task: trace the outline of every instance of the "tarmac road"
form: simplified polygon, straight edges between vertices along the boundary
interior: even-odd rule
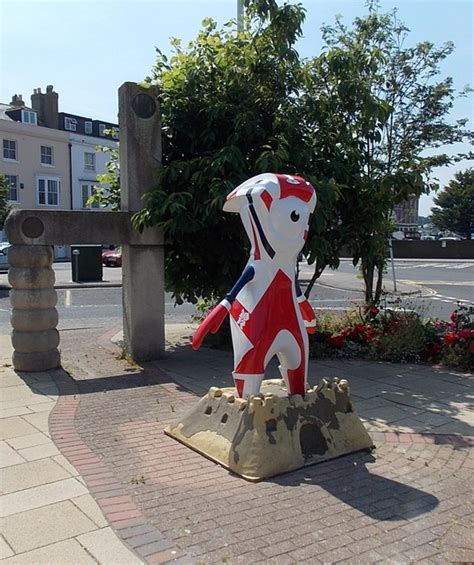
[[[473,304],[474,294],[474,261],[396,260],[396,271],[398,289],[412,294],[399,298],[405,307],[412,308],[426,316],[448,319],[452,312],[457,306],[458,299],[465,304]],[[104,268],[104,285],[116,285],[103,287],[82,288],[78,285],[71,284],[70,263],[56,263],[54,267],[58,286],[67,288],[58,288],[59,329],[66,330],[85,328],[122,326],[121,268]],[[310,297],[313,307],[317,310],[343,311],[363,302],[363,285],[357,270],[349,260],[342,260],[339,269],[335,271],[327,270],[314,287]],[[165,296],[165,314],[167,322],[182,323],[189,322],[195,311],[192,305],[175,306],[170,294]],[[0,290],[0,334],[10,333],[10,304],[7,290]],[[309,280],[312,270],[310,266],[301,266],[301,276]],[[391,269],[390,266],[385,279],[388,290],[392,290]],[[0,285],[7,283],[6,274],[0,274]]]

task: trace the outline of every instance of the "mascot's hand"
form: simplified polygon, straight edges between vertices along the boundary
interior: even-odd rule
[[[316,333],[316,317],[312,307],[307,299],[303,296],[298,298],[298,302],[305,326],[308,334],[312,334]]]
[[[224,300],[216,306],[206,317],[194,334],[192,340],[192,346],[196,351],[200,347],[204,338],[209,333],[216,334],[226,317],[230,308],[230,303],[226,300]]]

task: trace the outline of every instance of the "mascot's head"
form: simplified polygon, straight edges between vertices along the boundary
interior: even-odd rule
[[[316,205],[316,194],[312,185],[301,177],[281,174],[266,173],[251,178],[240,185],[229,194],[223,209],[227,212],[239,213],[241,217],[252,246],[251,252],[255,259],[274,259],[275,255],[296,257],[304,245],[308,232],[310,219]]]

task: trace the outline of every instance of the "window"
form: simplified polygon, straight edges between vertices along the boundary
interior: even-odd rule
[[[105,136],[105,132],[106,126],[105,124],[99,124],[99,135],[101,136]]]
[[[39,205],[52,206],[59,206],[59,200],[60,182],[58,178],[48,177],[41,177],[37,179],[37,196]]]
[[[34,125],[37,125],[37,116],[36,112],[27,110],[22,110],[21,114],[22,118],[22,122]]]
[[[66,130],[72,131],[76,131],[77,127],[77,121],[75,118],[65,117],[65,119],[64,126]]]
[[[8,200],[15,202],[18,202],[18,176],[14,175],[5,175],[7,187],[9,188],[9,193]]]
[[[3,158],[6,159],[13,160],[17,161],[17,142],[13,140],[4,139],[3,142]]]
[[[84,170],[87,171],[95,171],[96,169],[95,153],[84,152]]]
[[[49,146],[41,146],[41,152],[40,150],[41,158],[41,164],[46,165],[53,166],[53,147]]]
[[[89,208],[96,209],[100,207],[99,203],[98,202],[94,202],[88,205],[87,202],[90,197],[96,192],[96,188],[94,185],[90,184],[82,184],[82,208]]]
[[[90,121],[85,121],[84,125],[85,127],[85,133],[87,134],[91,134],[92,132],[92,122]]]

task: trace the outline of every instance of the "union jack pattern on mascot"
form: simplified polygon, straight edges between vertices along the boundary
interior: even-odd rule
[[[238,395],[243,398],[258,394],[269,362],[276,354],[279,360],[279,370],[287,386],[289,395],[299,394],[304,396],[306,391],[308,360],[308,333],[315,332],[316,322],[314,312],[310,304],[299,288],[295,275],[297,257],[307,238],[311,217],[316,205],[316,194],[312,185],[299,176],[265,173],[251,178],[240,185],[229,194],[223,211],[239,213],[251,245],[250,257],[241,276],[229,293],[208,315],[195,332],[192,343],[194,349],[198,349],[207,333],[216,333],[229,313],[230,318],[234,356],[233,378]]]

